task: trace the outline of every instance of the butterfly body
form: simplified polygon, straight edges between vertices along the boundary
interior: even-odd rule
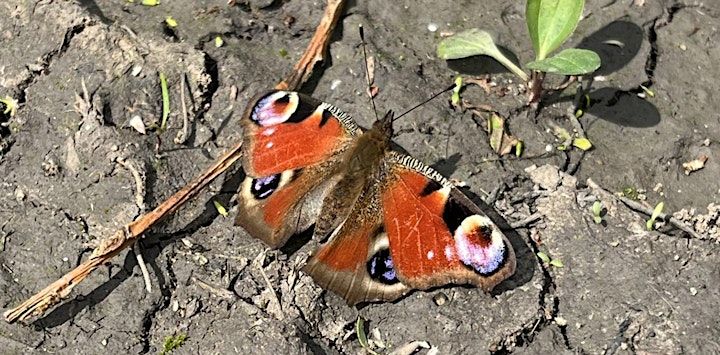
[[[275,91],[261,95],[250,104],[242,119],[244,129],[243,166],[247,175],[239,194],[239,211],[236,223],[242,226],[253,236],[276,248],[285,244],[289,238],[315,225],[314,238],[326,241],[309,260],[303,270],[312,276],[318,284],[338,294],[349,303],[396,299],[413,289],[426,289],[447,284],[471,284],[489,290],[515,272],[514,251],[505,236],[483,212],[441,175],[413,158],[390,149],[393,117],[391,112],[375,122],[370,130],[364,131],[347,115],[333,106],[295,92]]]

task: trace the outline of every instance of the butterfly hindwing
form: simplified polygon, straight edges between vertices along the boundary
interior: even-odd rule
[[[309,261],[305,269],[319,284],[343,297],[350,304],[377,300],[390,301],[396,299],[413,289],[427,289],[448,284],[472,284],[488,291],[512,274],[515,268],[514,252],[508,240],[493,222],[474,204],[441,175],[411,157],[388,151],[376,178],[367,180],[364,192],[356,202],[345,222],[333,232],[330,238]]]
[[[515,272],[515,256],[511,244],[499,228],[485,214],[460,191],[438,173],[411,157],[390,152],[388,180],[384,186],[382,197],[384,219],[394,266],[400,280],[411,288],[426,289],[447,284],[470,284],[488,291]]]
[[[280,247],[293,235],[310,227],[318,216],[324,195],[338,180],[337,175],[343,152],[351,145],[353,137],[360,134],[360,130],[351,118],[332,106],[296,92],[274,91],[256,97],[246,110],[241,121],[243,128],[243,167],[247,175],[238,196],[239,211],[235,223],[246,229],[250,234],[275,248]]]

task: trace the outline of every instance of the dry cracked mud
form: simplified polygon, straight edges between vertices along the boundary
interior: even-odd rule
[[[167,336],[184,335],[188,338],[174,353],[361,353],[354,327],[358,315],[364,318],[376,351],[388,352],[414,341],[424,341],[441,353],[719,353],[720,249],[717,236],[720,192],[720,101],[713,101],[720,54],[720,8],[715,4],[676,0],[587,2],[584,17],[568,45],[598,50],[604,60],[590,91],[591,103],[581,121],[595,149],[585,154],[557,152],[546,154],[546,146],[556,144],[551,125],[573,129],[564,117],[574,95],[556,96],[535,115],[525,108],[523,87],[497,64],[479,57],[447,64],[434,55],[441,34],[478,26],[492,31],[501,45],[524,63],[532,58],[521,1],[417,1],[354,1],[347,5],[329,49],[330,58],[302,90],[344,109],[366,127],[375,115],[365,97],[357,25],[365,25],[369,51],[376,61],[377,106],[382,110],[407,108],[450,83],[456,74],[486,75],[501,89],[490,94],[470,85],[462,96],[473,103],[490,105],[508,118],[509,129],[526,143],[525,159],[495,159],[480,118],[452,109],[445,99],[435,100],[399,122],[397,144],[447,176],[466,182],[469,196],[494,207],[496,219],[512,224],[534,215],[540,217],[508,233],[518,255],[518,273],[489,295],[473,288],[453,287],[413,293],[397,302],[350,308],[298,270],[316,242],[284,251],[270,251],[216,211],[213,200],[235,212],[233,195],[243,175],[239,167],[232,168],[210,188],[147,234],[140,244],[153,288],[147,293],[134,253],[125,252],[74,289],[71,298],[29,325],[0,323],[0,347],[4,353],[160,353]],[[248,99],[284,77],[305,48],[323,11],[323,1],[279,0],[245,2],[169,0],[151,8],[136,2],[99,0],[57,1],[9,1],[0,3],[0,97],[11,96],[20,102],[16,115],[0,115],[0,304],[7,310],[55,280],[86,258],[98,240],[176,192],[242,136],[238,121]],[[666,223],[650,233],[645,228],[646,216],[628,208],[607,193],[640,188],[650,206],[663,200],[669,212],[682,210],[708,238],[694,239]],[[167,131],[153,130],[162,117],[160,72],[167,76],[172,108]],[[191,127],[183,144],[173,142],[182,129],[183,114],[179,104],[183,84]],[[681,164],[702,155],[710,157],[703,169],[685,176]],[[590,208],[596,198],[604,203],[604,222],[596,225]],[[144,136],[129,125],[132,117],[139,116],[150,131]],[[538,251],[564,263],[562,268],[542,263]],[[179,23],[173,31],[162,25],[168,15]],[[588,184],[589,178],[607,190]]]

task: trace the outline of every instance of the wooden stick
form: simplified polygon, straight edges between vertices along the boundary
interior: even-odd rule
[[[277,85],[275,89],[284,90],[297,90],[301,85],[307,81],[312,73],[314,66],[325,58],[331,35],[340,17],[341,11],[344,4],[344,0],[329,0],[321,21],[317,28],[313,37],[304,54],[296,64],[291,74]]]
[[[90,273],[133,244],[147,231],[164,216],[172,213],[194,196],[241,157],[241,149],[242,143],[238,143],[222,156],[209,168],[194,180],[150,212],[142,216],[137,220],[129,224],[123,229],[117,231],[110,237],[102,240],[99,246],[93,252],[89,259],[22,303],[18,306],[5,312],[4,317],[7,322],[23,321],[33,316],[40,316],[67,297],[75,286],[87,277]],[[294,68],[293,72],[287,78],[276,85],[275,89],[288,90],[297,90],[311,75],[315,65],[324,59],[331,35],[339,19],[344,0],[328,0],[328,4],[322,19],[313,37],[304,54]]]

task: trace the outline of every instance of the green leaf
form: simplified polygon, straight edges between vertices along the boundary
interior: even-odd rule
[[[221,36],[216,36],[214,40],[215,47],[219,48],[219,47],[223,46],[224,42]]]
[[[664,206],[664,202],[661,202],[656,205],[650,218],[650,219],[647,220],[646,225],[647,230],[650,231],[653,229],[655,221],[662,213]]]
[[[516,157],[520,157],[522,155],[524,147],[524,144],[522,140],[518,140],[518,141],[515,147],[515,153]]]
[[[562,261],[558,259],[554,259],[549,262],[549,265],[559,268],[565,267]]]
[[[572,143],[573,145],[574,146],[584,151],[586,151],[592,148],[592,143],[586,138],[575,138]]]
[[[358,338],[360,344],[362,348],[371,354],[377,354],[377,352],[373,351],[370,347],[364,328],[364,320],[362,317],[358,316],[355,327],[356,334]]]
[[[158,0],[142,0],[141,4],[147,6],[156,6],[160,4],[160,1]]]
[[[169,117],[170,108],[169,95],[168,91],[167,80],[165,74],[161,72],[159,74],[161,87],[162,101],[162,117],[160,129],[162,131],[166,130],[168,115]]]
[[[490,146],[494,151],[498,151],[502,142],[504,130],[504,122],[503,118],[493,113],[488,119],[489,134]]]
[[[544,263],[548,263],[550,262],[550,258],[543,252],[538,252],[537,255],[541,260]]]
[[[9,114],[11,118],[12,117],[17,113],[18,105],[18,101],[13,98],[9,96],[5,96],[4,98],[0,98],[0,103],[4,104],[5,105],[5,109],[3,110],[3,114]]]
[[[458,75],[455,79],[455,87],[454,87],[452,96],[451,100],[452,104],[456,106],[459,105],[460,101],[460,90],[462,89],[463,81],[462,77]]]
[[[478,55],[486,55],[492,57],[518,76],[524,81],[528,81],[528,75],[521,69],[511,61],[497,48],[491,35],[486,31],[475,28],[473,28],[443,39],[438,45],[437,52],[438,56],[442,59],[458,59]]]
[[[165,21],[168,27],[170,28],[174,28],[178,25],[176,20],[171,16],[167,16]]]
[[[602,221],[602,215],[601,217],[602,209],[602,203],[597,200],[593,203],[592,210],[594,222],[599,225]]]
[[[187,339],[187,334],[182,333],[174,336],[166,336],[163,343],[163,348],[159,355],[166,355],[171,353],[175,350],[181,347]]]
[[[544,72],[563,75],[581,75],[591,73],[598,69],[601,65],[600,58],[595,52],[584,49],[570,48],[562,51],[552,57],[534,61],[527,63],[526,66],[529,69]]]
[[[215,200],[213,200],[213,203],[218,213],[224,217],[228,217],[229,214],[228,213],[225,207],[219,202]]]
[[[528,0],[526,8],[526,19],[530,37],[533,43],[536,55],[536,60],[541,60],[546,58],[549,54],[560,46],[572,33],[575,29],[581,17],[585,1],[583,0]]]

